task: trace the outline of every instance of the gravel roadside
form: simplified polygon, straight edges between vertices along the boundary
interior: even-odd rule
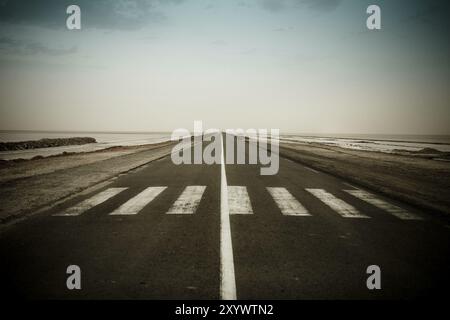
[[[80,192],[95,185],[108,180],[122,173],[129,171],[170,154],[174,143],[167,142],[162,144],[134,147],[124,147],[94,152],[84,153],[5,164],[0,168],[0,224],[8,223],[14,220],[35,212],[42,208]]]
[[[314,144],[280,144],[280,154],[285,157],[321,171],[326,172],[358,185],[393,198],[416,206],[428,212],[436,213],[448,218],[450,214],[450,162],[422,158],[414,156],[406,156],[376,152],[345,149],[337,147]]]

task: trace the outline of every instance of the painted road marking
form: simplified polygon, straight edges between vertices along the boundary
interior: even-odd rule
[[[223,135],[221,135],[221,177],[220,220],[220,298],[223,300],[237,300],[234,264],[233,254],[231,234],[229,205],[228,204],[228,189],[225,168],[223,140]]]
[[[124,188],[110,188],[103,191],[97,194],[90,198],[85,200],[78,204],[66,210],[62,213],[56,214],[53,216],[77,216],[94,207],[104,202],[118,194],[123,191],[127,189],[126,187]]]
[[[346,182],[342,182],[343,184],[351,188],[355,189],[360,190],[360,189],[351,184]]]
[[[416,215],[409,212],[404,209],[389,203],[376,197],[376,196],[368,192],[360,190],[343,190],[355,197],[358,198],[391,214],[402,220],[423,220],[422,218]]]
[[[305,166],[304,167],[304,168],[310,171],[316,173],[320,173],[318,171],[312,168]]]
[[[286,188],[278,187],[267,187],[268,192],[269,192],[274,200],[281,211],[283,215],[296,216],[310,216],[306,208],[303,207],[300,203]]]
[[[109,214],[112,215],[135,215],[140,211],[155,198],[163,191],[167,188],[165,187],[148,187],[143,191],[132,198],[115,210]]]
[[[207,186],[187,186],[182,193],[174,203],[167,213],[168,214],[194,214],[200,202],[204,192]]]
[[[246,186],[228,186],[228,198],[229,214],[253,214],[252,208],[249,196],[247,190]]]
[[[348,218],[369,218],[369,217],[360,213],[357,209],[331,194],[326,191],[322,189],[305,189],[312,194],[343,217]]]

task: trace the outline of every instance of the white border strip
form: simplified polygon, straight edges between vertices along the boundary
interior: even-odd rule
[[[312,168],[307,166],[303,166],[304,168],[310,171],[315,173],[319,173],[320,172]]]
[[[223,138],[223,134],[221,134],[221,184],[220,213],[221,217],[220,224],[220,274],[221,278],[220,289],[220,298],[223,300],[237,300],[236,289],[235,274],[233,254],[231,233],[229,212],[228,199],[228,192],[225,168]]]

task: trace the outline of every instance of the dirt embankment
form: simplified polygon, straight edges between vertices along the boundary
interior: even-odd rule
[[[0,225],[17,219],[65,199],[70,196],[94,186],[101,182],[105,182],[120,174],[134,169],[153,161],[169,155],[175,143],[170,141],[158,144],[126,147],[117,147],[91,152],[67,154],[44,158],[16,161],[3,161],[0,166]]]
[[[400,155],[347,149],[317,144],[284,144],[280,145],[280,154],[285,157],[304,164],[318,170],[324,171],[364,187],[384,194],[391,197],[414,205],[425,210],[450,216],[450,162],[434,160],[413,155]]]
[[[48,138],[37,140],[28,141],[12,142],[0,142],[0,151],[22,150],[31,149],[44,148],[65,146],[74,145],[80,145],[92,143],[96,143],[96,139],[89,137],[73,137],[71,138],[62,138],[48,139]]]

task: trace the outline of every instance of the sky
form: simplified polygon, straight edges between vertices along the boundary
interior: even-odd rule
[[[0,130],[111,131],[172,131],[179,127],[193,130],[193,120],[202,120],[205,128],[278,128],[284,133],[439,134],[450,134],[450,3],[443,0],[369,0],[116,0],[0,0]],[[76,3],[81,9],[81,30],[67,30],[66,25],[66,7]],[[367,6],[375,4],[381,8],[381,30],[367,30]]]

